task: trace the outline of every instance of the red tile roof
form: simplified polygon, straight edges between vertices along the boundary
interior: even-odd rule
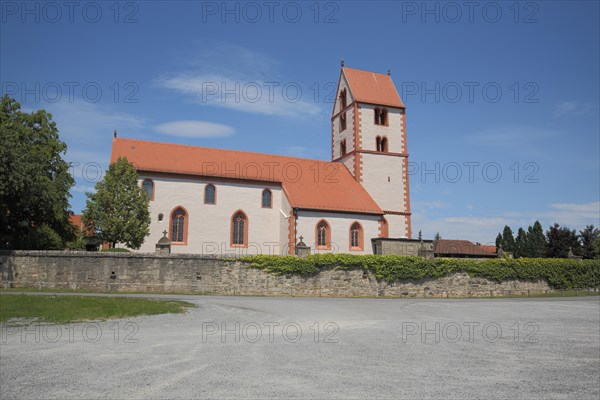
[[[491,257],[492,256],[496,256],[496,247],[494,246],[477,244],[466,240],[451,240],[441,239],[434,242],[434,254],[451,255],[485,256]]]
[[[81,231],[83,226],[82,221],[82,215],[72,214],[69,216],[69,221],[71,225],[72,225],[76,228]]]
[[[398,93],[390,76],[386,74],[382,74],[343,67],[342,70],[345,75],[349,85],[351,93],[356,101],[384,105],[392,107],[405,107]]]
[[[113,142],[111,162],[115,162],[119,156],[127,157],[129,161],[135,164],[138,171],[157,172],[244,180],[280,183],[293,208],[376,214],[383,214],[383,212],[362,186],[353,177],[346,167],[340,163],[266,154],[155,142],[121,138],[115,138]]]
[[[94,236],[95,234],[93,228],[85,227],[83,223],[82,216],[82,215],[75,214],[71,214],[69,217],[69,221],[71,225],[75,227],[79,233],[81,233],[85,236]]]

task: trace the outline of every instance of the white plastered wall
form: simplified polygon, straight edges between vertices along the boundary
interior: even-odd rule
[[[273,184],[226,183],[201,179],[156,177],[141,174],[139,178],[140,185],[145,178],[152,179],[154,183],[154,200],[150,202],[149,207],[151,218],[150,232],[139,252],[154,252],[156,243],[163,235],[164,230],[169,231],[171,213],[180,205],[187,211],[188,225],[186,245],[172,244],[171,253],[220,254],[270,254],[280,254],[282,245],[281,240],[281,211],[284,195],[280,185]],[[231,236],[231,218],[236,210],[242,210],[248,218],[248,248],[232,248],[230,244]],[[210,183],[216,187],[216,205],[204,204],[204,187]],[[263,189],[270,189],[272,193],[272,208],[262,208],[261,200]],[[162,222],[158,222],[158,216],[161,212],[164,216]],[[289,213],[289,204],[288,209],[282,211]]]
[[[401,109],[386,107],[388,111],[388,117],[389,121],[388,126],[376,125],[374,122],[375,109],[377,106],[366,104],[360,104],[359,108],[361,124],[361,148],[364,150],[376,151],[376,140],[377,136],[386,137],[388,142],[388,151],[394,153],[402,153],[406,152],[406,145],[403,138],[403,128],[405,121],[405,115]]]
[[[404,199],[403,164],[403,157],[389,156],[378,154],[362,154],[361,160],[362,172],[362,185],[381,208],[387,211],[405,211]]]
[[[379,222],[380,216],[374,215],[357,214],[299,210],[298,212],[297,231],[297,237],[302,235],[306,244],[311,247],[311,251],[319,253],[329,253],[331,252],[353,254],[372,254],[371,239],[379,236]],[[330,250],[316,250],[316,226],[322,219],[326,220],[330,227],[331,231],[331,239],[332,245]],[[363,251],[350,250],[350,227],[355,222],[359,222],[363,229]]]

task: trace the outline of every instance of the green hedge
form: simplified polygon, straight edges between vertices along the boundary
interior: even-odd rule
[[[441,277],[456,272],[463,271],[474,277],[481,277],[498,282],[517,279],[530,280],[545,278],[553,288],[580,288],[600,286],[600,260],[545,259],[539,258],[499,259],[476,260],[466,259],[440,258],[429,260],[416,257],[336,254],[321,254],[302,259],[292,256],[266,256],[262,255],[241,257],[241,261],[248,263],[250,267],[279,275],[286,274],[307,275],[316,274],[320,269],[333,267],[339,269],[361,268],[373,272],[377,279],[391,282],[397,280],[433,278]]]

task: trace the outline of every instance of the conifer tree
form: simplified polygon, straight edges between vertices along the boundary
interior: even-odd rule
[[[594,227],[594,225],[587,225],[585,229],[580,231],[580,235],[582,247],[581,255],[585,258],[594,258],[595,254],[593,244],[596,239],[600,236],[600,230]]]
[[[537,258],[545,257],[547,244],[546,237],[544,234],[542,226],[540,222],[536,220],[532,228],[530,228],[528,238],[528,244],[529,252],[528,257]]]
[[[514,252],[515,246],[515,242],[512,230],[511,229],[508,225],[505,225],[502,235],[502,247],[504,251],[509,252]]]
[[[515,258],[527,257],[527,246],[528,242],[527,233],[523,228],[519,228],[515,242],[514,251],[513,249],[514,254],[513,254]]]

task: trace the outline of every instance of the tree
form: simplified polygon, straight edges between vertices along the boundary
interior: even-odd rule
[[[502,237],[501,233],[498,233],[498,234],[495,241],[496,248],[499,249],[502,245]]]
[[[148,208],[149,200],[144,190],[137,183],[137,173],[133,165],[125,158],[120,157],[117,161],[109,166],[103,180],[95,184],[96,193],[86,193],[88,199],[83,214],[83,221],[86,226],[94,227],[100,238],[112,244],[112,248],[119,242],[130,248],[137,249],[143,244],[145,237],[149,235],[150,216]]]
[[[436,241],[441,239],[441,236],[439,232],[436,232],[434,239],[436,240]]]
[[[566,227],[561,227],[557,222],[546,232],[547,240],[547,249],[546,256],[550,258],[567,258],[568,256],[569,249],[571,249],[575,255],[580,255],[580,244],[575,230],[571,230]]]
[[[74,184],[74,180],[69,173],[69,164],[61,157],[66,153],[67,147],[65,143],[59,140],[59,133],[51,114],[41,110],[30,113],[22,112],[20,104],[8,96],[0,98],[0,247],[19,249],[62,249],[65,241],[71,240],[74,236],[74,230],[69,222],[70,208],[69,201],[70,195],[69,190]]]
[[[542,226],[539,221],[535,221],[533,227],[528,227],[528,239],[529,257],[538,258],[546,256],[546,238],[544,234]]]
[[[505,225],[502,235],[502,247],[505,252],[514,252],[515,246],[515,242],[512,230],[511,229],[508,225]]]
[[[419,241],[422,240],[422,234],[421,230],[419,230],[418,235],[418,239]]]
[[[580,231],[581,245],[582,243],[581,255],[585,258],[594,258],[595,254],[593,244],[596,239],[600,237],[600,230],[596,228],[592,225],[587,225],[585,229]]]
[[[594,252],[594,258],[599,259],[600,259],[600,237],[598,237],[593,241],[592,245]]]
[[[528,255],[528,237],[527,233],[523,228],[519,228],[518,231],[513,251],[514,258],[527,257]]]

